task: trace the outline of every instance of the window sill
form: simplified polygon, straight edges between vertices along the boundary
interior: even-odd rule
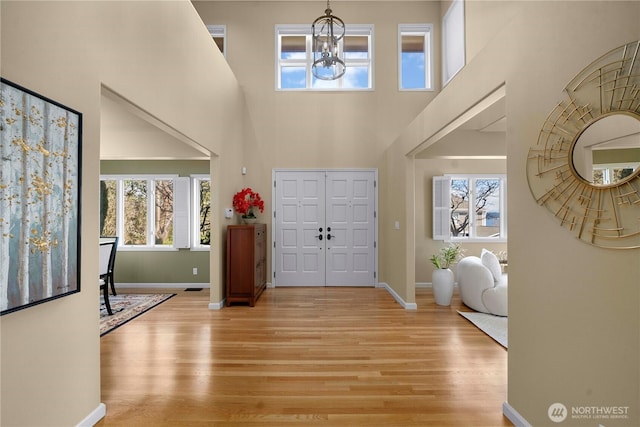
[[[119,246],[117,251],[121,251],[125,252],[129,251],[134,252],[176,252],[180,249],[172,247],[164,247],[156,246],[158,247],[150,246]]]
[[[452,238],[448,240],[448,242],[461,243],[507,243],[509,239],[505,238]]]

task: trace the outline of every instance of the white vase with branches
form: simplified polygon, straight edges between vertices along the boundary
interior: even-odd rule
[[[438,253],[433,255],[430,259],[436,268],[433,272],[432,277],[432,283],[434,296],[436,304],[444,306],[450,305],[453,293],[454,285],[454,275],[450,268],[450,266],[459,260],[462,255],[463,251],[459,245],[455,244],[440,249]]]

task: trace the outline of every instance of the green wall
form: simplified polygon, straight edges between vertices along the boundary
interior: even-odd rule
[[[176,251],[138,251],[119,250],[116,258],[115,279],[116,284],[125,283],[210,283],[210,253],[206,250],[194,251],[187,249],[180,249]],[[117,174],[177,174],[181,176],[188,176],[192,174],[209,174],[209,161],[169,160],[138,160],[132,161],[112,160],[101,160],[100,165],[100,175]],[[198,275],[193,275],[193,268],[198,269]]]
[[[630,148],[628,149],[597,150],[593,150],[593,164],[608,164],[621,163],[640,162],[640,148]]]

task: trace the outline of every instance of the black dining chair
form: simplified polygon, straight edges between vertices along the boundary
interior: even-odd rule
[[[116,295],[114,283],[114,268],[118,242],[118,236],[106,239],[101,237],[100,248],[100,259],[99,282],[100,288],[103,292],[106,309],[110,316],[113,314],[109,300],[109,286],[111,286],[113,295]]]

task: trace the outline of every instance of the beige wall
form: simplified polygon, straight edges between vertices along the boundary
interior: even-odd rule
[[[100,367],[96,276],[98,268],[98,179],[99,173],[101,84],[107,87],[214,153],[217,165],[215,178],[221,186],[219,193],[226,197],[241,184],[241,174],[231,174],[240,168],[245,124],[244,100],[237,82],[213,43],[189,1],[159,2],[25,2],[1,1],[1,76],[84,113],[83,128],[81,292],[1,317],[1,403],[2,425],[47,426],[75,425],[98,408],[100,401]],[[221,294],[220,274],[212,278],[212,300]],[[214,228],[221,237],[224,231],[221,211],[216,211]],[[214,250],[211,259],[211,269],[221,270],[220,250]]]
[[[609,50],[640,37],[640,3],[636,2],[515,2],[519,10],[514,19],[488,42],[429,106],[408,126],[387,154],[386,167],[390,170],[406,165],[405,155],[506,81],[508,205],[509,213],[509,369],[508,404],[533,425],[551,425],[546,411],[553,402],[561,402],[569,408],[584,406],[629,406],[628,420],[615,420],[615,425],[632,426],[640,424],[640,259],[638,250],[616,251],[592,247],[572,237],[545,208],[538,206],[531,196],[526,179],[525,167],[529,146],[536,141],[542,124],[550,111],[561,98],[564,85],[583,68]],[[388,280],[404,280],[415,268],[412,264],[405,272],[394,270]],[[569,419],[565,425],[595,425],[599,420]],[[411,211],[414,201],[397,197],[393,201]],[[407,242],[415,236],[407,233],[401,240]],[[478,16],[482,15],[481,5],[476,3]],[[387,206],[390,199],[381,201],[381,206]],[[612,423],[608,420],[601,420],[604,426]],[[487,11],[496,4],[487,4]],[[380,213],[385,216],[391,207]],[[568,27],[567,22],[579,23]]]
[[[435,31],[435,49],[439,52],[439,3],[430,1],[382,2],[341,1],[331,5],[334,13],[347,23],[374,24],[374,54],[375,58],[374,91],[344,92],[296,92],[275,90],[275,43],[274,28],[276,24],[309,24],[324,11],[325,4],[314,2],[193,2],[206,24],[225,24],[227,28],[227,59],[245,93],[251,126],[256,132],[245,136],[245,164],[248,172],[243,183],[258,191],[265,200],[265,212],[271,212],[271,173],[274,168],[377,168],[383,152],[413,117],[433,99],[435,92],[398,92],[397,51],[397,29],[399,23],[433,23]],[[436,66],[436,86],[439,86],[440,72]],[[267,220],[269,239],[271,223]],[[269,270],[272,264],[269,250]],[[384,276],[382,263],[380,274]]]

